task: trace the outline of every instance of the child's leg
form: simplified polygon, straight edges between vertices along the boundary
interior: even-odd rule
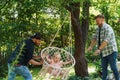
[[[62,70],[60,76],[61,80],[66,80],[68,76],[69,71],[67,70]]]
[[[47,73],[48,73],[49,66],[47,65],[43,65],[43,66],[39,74],[41,75],[39,76],[45,76],[46,74]]]
[[[52,67],[48,67],[48,68],[47,72],[51,74],[51,73],[53,69]]]

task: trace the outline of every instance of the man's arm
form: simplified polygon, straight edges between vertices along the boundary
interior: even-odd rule
[[[105,36],[104,40],[99,48],[101,50],[105,48],[110,41],[111,33],[112,35],[113,31],[112,28],[109,28],[105,30]]]
[[[96,43],[96,39],[93,39],[91,42],[90,47],[92,47],[93,48]]]
[[[42,60],[41,62],[34,61],[36,60],[31,59],[29,62],[29,64],[36,65],[42,65],[43,64]]]
[[[97,50],[94,52],[94,56],[97,56],[100,52],[100,51],[106,47],[108,42],[104,41],[103,41],[101,45],[98,50]]]
[[[92,40],[90,46],[87,50],[87,51],[91,51],[92,49],[95,45],[97,41],[95,38],[93,39]]]
[[[41,57],[39,56],[33,56],[33,59],[41,59]]]
[[[87,50],[87,52],[92,50],[92,49],[95,45],[97,41],[98,28],[97,28],[94,35],[93,36],[90,46]]]
[[[36,65],[42,65],[43,61],[38,62],[33,59],[34,47],[34,46],[30,41],[26,41],[26,62],[27,60],[29,64]]]
[[[101,47],[100,45],[99,50],[101,50],[105,48],[107,46],[108,42],[104,41],[103,43],[102,41]]]

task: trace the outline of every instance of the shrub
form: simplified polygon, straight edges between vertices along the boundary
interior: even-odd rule
[[[75,76],[71,76],[67,79],[70,80],[90,80],[90,78],[89,77],[85,77]]]

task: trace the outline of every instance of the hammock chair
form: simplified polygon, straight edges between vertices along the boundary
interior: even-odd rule
[[[73,56],[72,55],[72,39],[71,26],[69,26],[69,42],[70,44],[69,51],[56,47],[51,47],[51,46],[54,41],[54,40],[59,32],[60,28],[60,26],[56,33],[54,37],[48,47],[44,48],[41,52],[41,56],[43,60],[44,61],[43,66],[39,73],[40,76],[45,78],[47,73],[48,74],[50,75],[48,76],[47,76],[49,80],[52,78],[54,78],[54,80],[58,79],[59,78],[61,80],[67,80],[69,73],[69,72],[71,69],[72,68],[73,68],[75,64],[75,60]],[[47,59],[47,58],[52,59],[53,57],[57,52],[60,56],[61,57],[60,60],[61,61],[64,63],[67,63],[65,64],[58,68],[58,67],[55,66],[57,65],[51,65]],[[48,70],[51,69],[50,71]]]

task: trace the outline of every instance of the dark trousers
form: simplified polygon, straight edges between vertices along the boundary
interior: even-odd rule
[[[107,80],[108,71],[107,67],[108,69],[108,64],[110,64],[111,70],[112,70],[115,77],[115,80],[119,80],[119,74],[116,64],[117,52],[113,52],[113,53],[105,57],[101,57],[102,69],[102,80]]]

